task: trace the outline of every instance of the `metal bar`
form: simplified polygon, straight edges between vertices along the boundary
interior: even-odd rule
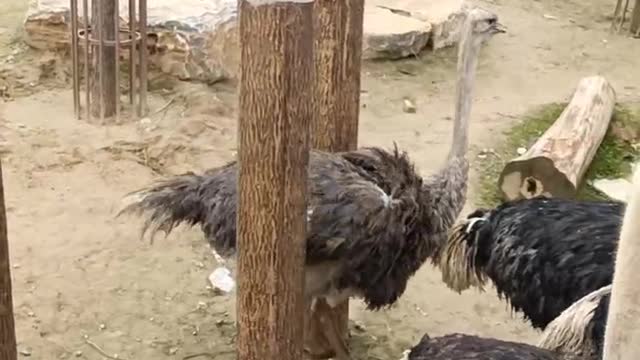
[[[98,15],[98,36],[99,40],[98,51],[98,68],[99,82],[100,86],[98,88],[102,90],[104,82],[103,75],[103,71],[104,67],[103,62],[104,41],[103,23],[104,21],[103,16],[103,12],[104,8],[103,3],[104,0],[98,0],[97,2],[99,6],[97,11],[93,12]],[[100,91],[99,90],[100,119],[100,123],[103,124],[104,122],[104,114],[105,108],[103,91]]]
[[[136,98],[135,94],[137,89],[135,85],[136,69],[136,46],[138,45],[136,33],[136,10],[135,8],[136,4],[135,0],[129,0],[129,37],[130,41],[129,66],[129,99],[131,106],[132,112],[135,107]]]
[[[141,116],[146,115],[146,109],[147,105],[146,101],[147,91],[147,4],[146,0],[139,0],[139,17],[140,41],[139,57],[140,61],[140,71],[139,76],[140,82],[139,105],[138,115]]]
[[[77,0],[70,0],[71,20],[71,45],[72,67],[73,94],[74,110],[74,115],[76,119],[79,119],[80,105],[79,93],[80,89],[79,77],[78,44],[78,5]]]
[[[83,7],[84,29],[85,39],[84,44],[84,73],[86,90],[85,91],[85,111],[86,121],[90,121],[90,92],[90,50],[89,39],[90,35],[89,30],[89,25],[90,21],[88,13],[88,0],[83,0]]]
[[[115,91],[115,109],[116,123],[118,123],[120,118],[120,31],[119,4],[119,0],[113,0],[115,9],[114,16],[114,20],[115,36],[114,34],[115,47],[114,51],[115,57],[115,77],[114,81]]]

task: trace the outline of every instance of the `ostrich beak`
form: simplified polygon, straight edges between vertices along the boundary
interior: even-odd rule
[[[497,34],[498,33],[505,33],[507,32],[507,28],[503,24],[496,22],[496,23],[493,29],[493,32]]]

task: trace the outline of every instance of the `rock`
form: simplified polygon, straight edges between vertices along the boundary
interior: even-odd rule
[[[149,63],[162,71],[183,80],[196,80],[208,83],[214,83],[234,75],[224,68],[225,64],[234,63],[239,59],[239,49],[235,40],[236,31],[228,26],[229,21],[235,23],[237,0],[211,0],[206,2],[198,0],[154,0],[148,8],[148,28],[150,53]],[[43,50],[55,50],[67,48],[70,42],[70,13],[68,0],[41,0],[30,2],[24,26],[26,43],[32,47]],[[128,3],[120,2],[120,12],[123,18],[128,18]],[[218,43],[224,38],[235,51],[227,51],[228,45]],[[80,1],[78,13],[83,14],[82,4]],[[83,21],[82,16],[79,23],[82,28]]]
[[[229,78],[237,78],[240,60],[239,41],[237,31],[237,0],[155,0],[148,5],[149,63],[155,68],[183,80],[196,80],[211,84]],[[363,44],[363,59],[397,59],[418,54],[425,48],[437,49],[455,44],[459,35],[461,21],[467,9],[461,0],[368,0],[365,6]],[[68,0],[39,0],[30,2],[24,26],[26,43],[37,49],[50,50],[64,49],[70,45],[70,16]],[[128,12],[128,2],[120,1],[120,12],[126,20]],[[81,1],[79,14],[83,13]],[[80,27],[84,20],[80,18]]]
[[[209,280],[213,289],[223,293],[228,293],[232,291],[235,287],[235,280],[231,276],[230,270],[225,267],[217,267],[209,276]]]
[[[598,190],[605,194],[612,199],[625,202],[627,201],[627,198],[632,186],[632,184],[629,180],[625,179],[599,179],[594,181],[593,181],[592,185]]]
[[[431,25],[427,22],[402,15],[400,15],[388,8],[374,5],[370,5],[366,1],[363,29],[363,47],[362,58],[366,60],[377,59],[397,59],[419,54],[426,46],[429,40],[430,36]]]
[[[403,101],[403,111],[406,113],[415,113],[416,111],[416,106],[414,102],[412,100],[408,99],[405,98]]]
[[[456,44],[459,38],[462,22],[466,14],[471,8],[464,0],[367,0],[367,2],[373,6],[383,6],[389,8],[400,10],[414,19],[430,24],[430,40],[427,47],[432,50],[436,50]]]

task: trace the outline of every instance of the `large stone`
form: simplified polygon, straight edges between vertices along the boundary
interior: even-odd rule
[[[237,0],[155,0],[149,3],[147,12],[148,22],[149,44],[152,54],[149,58],[150,63],[156,66],[164,72],[185,80],[197,80],[210,83],[236,75],[232,64],[239,62],[239,54],[235,28]],[[68,0],[33,0],[30,4],[25,21],[25,42],[35,48],[45,50],[65,49],[70,44],[70,13]],[[128,2],[120,0],[120,10],[121,18],[128,19]],[[79,0],[80,28],[83,23],[82,17],[83,11],[82,0]],[[122,23],[121,28],[127,27],[127,23]],[[87,12],[91,14],[90,7]]]
[[[150,62],[164,72],[186,80],[197,80],[211,83],[227,78],[237,77],[240,56],[237,32],[237,0],[155,0],[148,3],[148,23],[151,51]],[[462,0],[367,0],[364,20],[363,59],[397,59],[418,54],[427,47],[435,49],[456,44],[459,33],[460,23],[465,11]],[[25,22],[25,41],[32,47],[48,50],[67,48],[70,41],[69,0],[32,0]],[[120,1],[122,18],[128,18],[127,1]],[[82,14],[82,0],[79,0],[79,13]]]
[[[366,0],[370,6],[383,7],[390,9],[394,9],[397,13],[402,13],[404,16],[430,24],[430,37],[429,48],[435,50],[454,45],[458,42],[462,22],[470,6],[463,0]]]
[[[363,51],[362,56],[364,60],[373,59],[397,59],[419,54],[427,45],[430,37],[431,29],[431,25],[427,22],[403,15],[403,12],[381,6],[371,5],[366,1],[364,16],[363,33]]]

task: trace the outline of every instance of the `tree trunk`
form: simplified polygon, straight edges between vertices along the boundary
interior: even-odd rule
[[[239,30],[241,47],[241,77],[239,101],[239,164],[237,229],[238,251],[238,274],[237,314],[238,322],[237,350],[239,360],[300,360],[303,355],[303,301],[305,250],[307,174],[309,155],[309,126],[312,116],[313,63],[312,28],[312,2],[297,0],[240,0]]]
[[[640,167],[635,172],[633,187],[630,192],[626,210],[623,221],[615,264],[615,269],[604,344],[604,353],[603,360],[636,360],[640,351],[640,300],[640,287],[638,283],[636,267],[638,259],[640,259],[640,223],[638,219],[640,215]]]
[[[607,131],[615,106],[615,92],[607,80],[600,76],[585,77],[580,81],[571,101],[556,121],[536,142],[526,153],[512,160],[505,166],[499,179],[498,185],[507,200],[534,197],[543,194],[548,196],[570,198],[574,196],[580,183]]]
[[[360,86],[364,0],[347,0],[343,1],[327,0],[316,0],[314,10],[314,35],[315,73],[316,77],[314,99],[314,116],[311,129],[312,146],[317,149],[335,152],[357,149],[358,125],[360,102]],[[335,308],[335,315],[339,318],[344,338],[348,338],[348,301]],[[311,329],[305,329],[308,333]]]
[[[9,249],[7,233],[7,226],[5,204],[2,174],[2,168],[0,163],[0,273],[0,359],[5,360],[17,360],[17,348],[15,330],[15,324],[13,312],[12,290]]]
[[[633,35],[637,37],[640,33],[640,0],[636,0],[634,6],[632,13],[630,27],[630,31]]]
[[[107,122],[110,118],[114,120],[114,116],[119,102],[116,89],[114,85],[114,80],[117,75],[116,70],[115,47],[111,46],[103,46],[101,52],[98,45],[92,46],[92,78],[91,80],[92,88],[91,92],[92,96],[91,103],[92,115]],[[105,41],[114,41],[116,35],[114,18],[116,9],[114,0],[93,0],[92,7],[92,15],[91,19],[92,25],[92,38],[98,39],[102,38]],[[103,106],[101,107],[101,98],[103,102]],[[103,108],[103,114],[101,114],[101,108]]]

